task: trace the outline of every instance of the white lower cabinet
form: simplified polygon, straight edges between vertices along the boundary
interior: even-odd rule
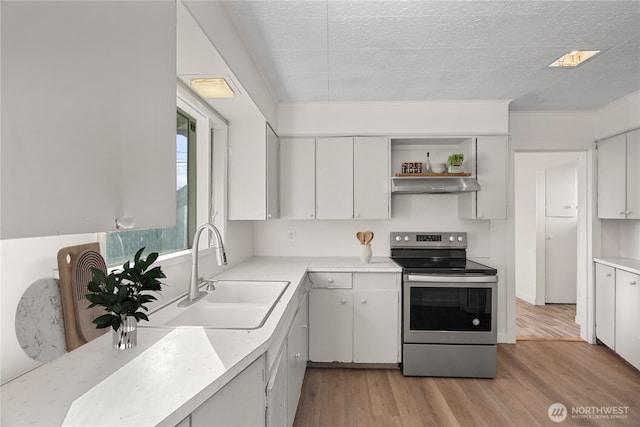
[[[319,362],[351,362],[353,358],[352,344],[353,340],[353,291],[344,289],[311,289],[309,297],[309,360]]]
[[[399,363],[400,320],[399,315],[399,297],[400,275],[396,273],[353,273],[353,289],[335,288],[312,288],[309,298],[309,360],[316,362],[394,363]]]
[[[616,269],[615,276],[615,290],[616,294],[615,319],[615,350],[618,354],[637,368],[640,369],[640,276],[620,269]]]
[[[615,302],[616,298],[615,277],[615,268],[599,263],[595,263],[595,270],[596,295],[595,299],[596,305],[595,309],[596,325],[596,335],[599,340],[607,346],[615,350],[615,323],[616,319]]]
[[[596,336],[600,341],[609,347],[634,366],[640,370],[640,275],[608,265],[595,262],[595,302]]]
[[[267,404],[266,415],[266,427],[276,427],[292,426],[295,418],[297,407],[301,392],[308,357],[308,302],[306,294],[295,315],[289,331],[272,369],[266,391],[266,400]]]
[[[265,363],[265,356],[261,356],[193,412],[191,414],[191,427],[204,426],[202,427],[263,426],[265,422],[265,385],[264,381]]]

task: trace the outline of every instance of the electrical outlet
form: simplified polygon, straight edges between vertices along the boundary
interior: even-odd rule
[[[490,232],[497,232],[497,225],[494,221],[490,221]]]
[[[294,229],[288,229],[287,232],[288,240],[291,241],[295,241],[296,239],[296,230]]]

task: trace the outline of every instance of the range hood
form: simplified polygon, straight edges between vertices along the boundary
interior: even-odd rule
[[[466,176],[417,177],[392,177],[392,194],[458,194],[476,191],[480,191],[480,186],[476,179]]]

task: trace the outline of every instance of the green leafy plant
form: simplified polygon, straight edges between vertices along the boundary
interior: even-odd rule
[[[123,265],[122,270],[116,270],[107,275],[101,269],[92,268],[92,280],[87,285],[89,292],[86,297],[91,303],[88,307],[103,306],[108,313],[97,317],[93,321],[98,329],[112,327],[114,331],[118,330],[124,317],[132,316],[139,320],[149,320],[147,316],[142,310],[148,311],[146,304],[158,298],[145,292],[161,291],[162,283],[158,280],[166,277],[159,266],[147,270],[158,259],[158,253],[154,252],[149,254],[146,259],[141,257],[145,248],[143,247],[136,252],[132,266],[129,260]]]
[[[452,166],[459,166],[463,163],[464,159],[464,154],[460,153],[454,153],[456,154],[451,154],[448,158],[448,164]]]

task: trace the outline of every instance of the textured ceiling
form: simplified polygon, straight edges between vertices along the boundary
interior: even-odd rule
[[[640,1],[531,0],[363,1],[327,1],[228,1],[225,5],[239,32],[249,46],[280,102],[467,100],[512,99],[511,110],[544,111],[592,110],[640,89]],[[574,69],[548,69],[548,65],[567,51],[604,49],[599,56]]]

